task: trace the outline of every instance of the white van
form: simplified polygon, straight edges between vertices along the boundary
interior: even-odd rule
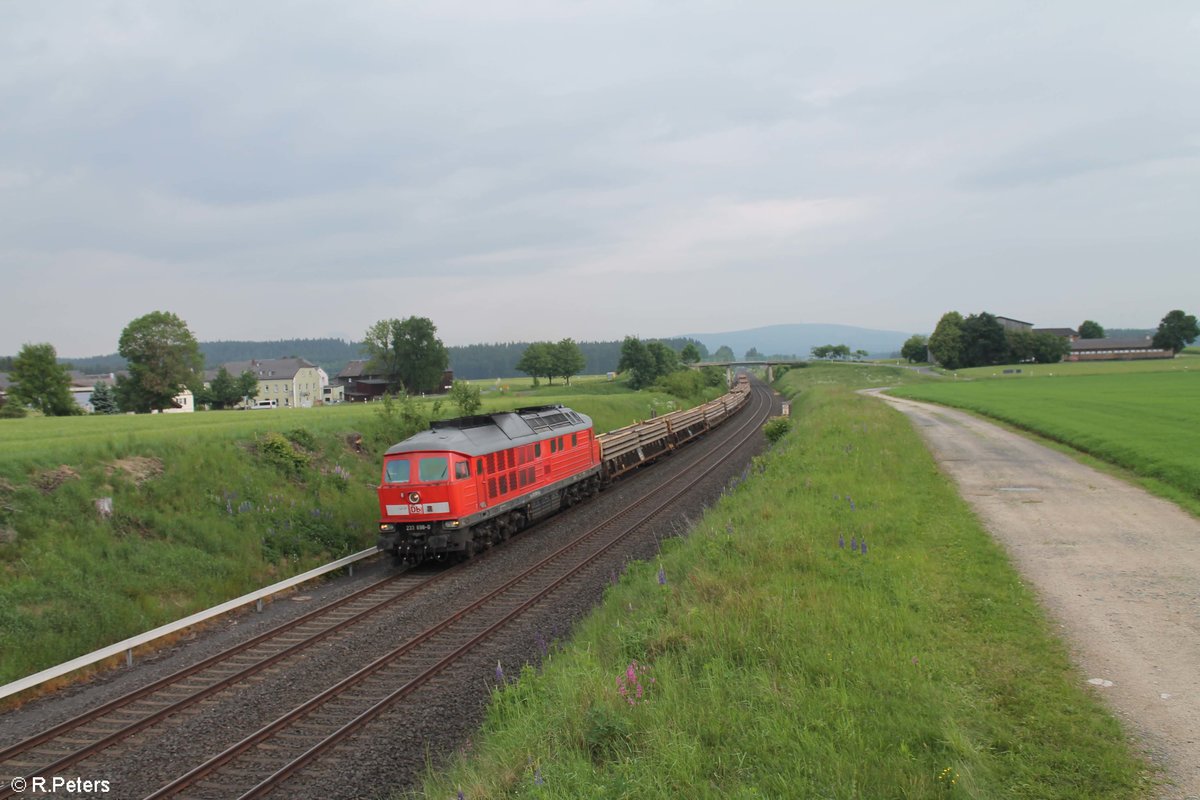
[[[278,399],[258,399],[249,407],[253,409],[273,409],[278,407]]]

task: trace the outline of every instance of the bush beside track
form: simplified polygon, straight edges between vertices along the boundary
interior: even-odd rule
[[[759,463],[754,474],[708,512],[688,539],[667,542],[660,560],[633,566],[566,647],[548,656],[540,673],[526,668],[519,682],[496,693],[484,731],[446,773],[429,776],[420,797],[467,797],[939,797],[1126,798],[1148,796],[1154,786],[1145,766],[1131,754],[1118,725],[1087,692],[1029,591],[936,466],[905,417],[846,388],[879,379],[862,368],[830,365],[794,370],[784,379],[796,397],[792,430]],[[849,549],[866,538],[866,554]]]

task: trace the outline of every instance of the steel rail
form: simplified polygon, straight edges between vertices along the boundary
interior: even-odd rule
[[[561,547],[507,582],[320,693],[296,708],[148,796],[145,800],[156,800],[173,795],[199,782],[226,764],[369,677],[509,590],[524,582],[567,552],[576,548],[650,500],[663,498],[659,487]],[[267,792],[336,743],[371,720],[397,700],[410,693],[485,639],[580,572],[667,508],[736,453],[750,437],[742,435],[745,430],[761,424],[759,417],[769,406],[769,396],[763,391],[756,394],[764,407],[756,406],[748,424],[742,425],[726,441],[743,437],[737,446],[695,476],[683,475],[688,481],[611,541],[463,645],[362,713],[253,788],[243,798],[257,797]]]
[[[106,659],[125,653],[131,664],[133,649],[262,599],[377,554],[375,547],[351,555],[264,588],[255,591],[176,621],[126,639],[0,687],[0,699],[29,689],[53,679]]]
[[[139,700],[154,694],[303,625],[311,623],[371,594],[412,575],[404,572],[389,576],[236,645],[74,717],[0,751],[0,763],[13,760],[88,723],[121,710]],[[185,709],[214,694],[312,646],[406,597],[456,574],[457,565],[382,600],[283,649],[197,690],[176,702],[148,714],[30,773],[26,778],[61,771]],[[0,800],[15,795],[10,786],[0,787]]]

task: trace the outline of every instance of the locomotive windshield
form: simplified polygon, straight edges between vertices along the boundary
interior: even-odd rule
[[[409,483],[411,470],[410,462],[405,459],[394,459],[386,461],[386,482],[391,483]]]
[[[445,457],[425,457],[420,459],[418,468],[420,481],[424,482],[446,480],[448,477],[449,460]]]

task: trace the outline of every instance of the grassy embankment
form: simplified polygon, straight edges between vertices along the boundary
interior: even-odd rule
[[[497,690],[484,728],[470,752],[425,784],[424,798],[546,797],[1111,798],[1140,798],[1149,789],[1144,767],[1130,754],[1118,725],[1088,693],[1029,591],[933,462],[908,420],[882,403],[852,393],[854,386],[922,380],[911,371],[823,364],[790,372],[780,383],[796,400],[794,428],[759,464],[752,477],[711,508],[688,539],[667,542],[659,562],[633,566],[564,648],[550,653],[539,672],[526,668],[518,682]],[[866,553],[850,548],[866,539]]]
[[[1109,373],[1019,381],[1009,380],[950,381],[894,390],[896,395],[951,405],[990,416],[1131,471],[1144,485],[1194,511],[1200,513],[1200,428],[1195,424],[1200,398],[1200,359],[1189,359],[1192,369],[1151,372],[1131,372],[1114,363]]]
[[[0,420],[0,685],[373,544],[380,451],[403,435],[401,422],[384,425],[377,405],[166,415]],[[619,427],[683,401],[655,392],[635,393],[599,378],[534,390],[520,381],[508,382],[508,391],[485,392],[485,411],[561,401],[593,417],[599,430]],[[113,498],[113,516],[101,518],[93,502],[99,497]],[[364,434],[364,453],[350,446],[351,433]],[[418,414],[431,413],[431,400],[417,407]],[[443,402],[441,416],[451,416],[454,407]]]

